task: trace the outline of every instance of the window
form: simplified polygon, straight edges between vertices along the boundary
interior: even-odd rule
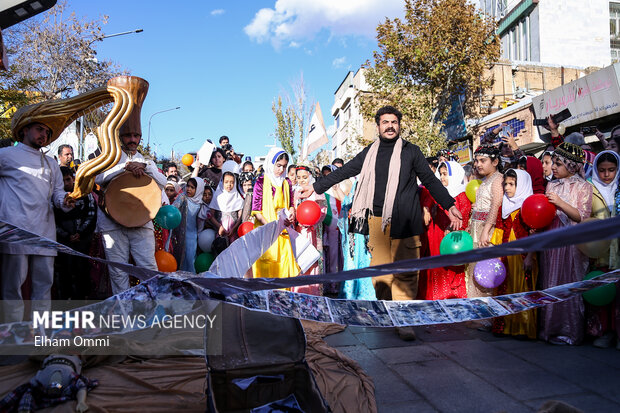
[[[519,48],[518,45],[519,41],[518,34],[518,26],[514,28],[513,28],[510,33],[511,43],[511,50],[510,57],[511,55],[511,60],[518,60],[519,58],[518,52]]]
[[[520,60],[524,61],[528,61],[531,59],[530,38],[529,31],[530,33],[529,20],[529,15],[526,18],[520,21],[519,25],[521,37],[520,46]]]
[[[527,16],[520,21],[508,32],[507,39],[507,44],[503,45],[508,49],[505,55],[509,60],[526,61],[531,61],[531,44],[530,21],[529,16]]]
[[[340,127],[340,114],[338,114],[335,119],[336,127],[336,129],[339,129]]]

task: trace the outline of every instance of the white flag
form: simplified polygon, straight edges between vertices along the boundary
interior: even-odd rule
[[[319,103],[317,102],[315,110],[310,122],[308,133],[302,151],[302,159],[307,159],[308,155],[325,144],[329,142],[326,131]]]

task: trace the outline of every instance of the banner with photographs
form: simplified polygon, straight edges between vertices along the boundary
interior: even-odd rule
[[[105,300],[70,310],[74,312],[87,312],[111,319],[127,320],[139,315],[144,322],[91,328],[77,327],[61,317],[59,328],[27,322],[0,325],[0,353],[16,355],[15,348],[32,348],[36,341],[42,337],[51,340],[57,339],[125,336],[161,324],[162,320],[191,314],[200,316],[211,310],[219,303],[225,302],[252,310],[268,312],[276,315],[355,326],[378,327],[411,326],[463,322],[507,315],[578,297],[584,292],[620,280],[620,270],[611,271],[591,279],[554,287],[546,290],[491,297],[434,301],[367,301],[345,300],[295,293],[278,289],[300,285],[341,281],[371,276],[453,265],[573,244],[578,239],[581,243],[620,236],[620,216],[606,220],[582,224],[534,235],[525,239],[487,248],[457,254],[409,260],[351,271],[307,277],[296,277],[285,279],[245,279],[233,277],[224,278],[209,272],[198,275],[184,272],[164,273],[100,259],[96,261],[119,267],[141,280],[139,285]],[[0,222],[0,243],[16,242],[56,249],[62,252],[87,257],[69,248],[8,224]],[[271,229],[264,234],[264,243],[269,243],[275,236]],[[142,341],[152,341],[153,337],[148,335]],[[260,238],[262,233],[258,231],[252,235]],[[203,305],[210,306],[210,310],[204,310]],[[2,301],[5,306],[11,302]]]
[[[186,332],[197,327],[209,330],[217,319],[214,313],[215,306],[222,301],[251,310],[266,312],[281,316],[353,326],[374,327],[395,327],[455,323],[504,316],[579,297],[585,292],[620,280],[620,270],[614,270],[591,279],[553,287],[545,290],[490,297],[467,298],[430,301],[370,301],[334,299],[279,290],[263,291],[232,295],[222,300],[212,298],[212,293],[195,284],[191,278],[186,278],[173,274],[153,278],[124,292],[97,303],[71,310],[71,312],[89,312],[108,319],[119,320],[115,325],[99,326],[93,329],[78,327],[73,328],[62,320],[63,327],[54,329],[30,322],[23,322],[0,325],[0,354],[33,354],[47,351],[46,346],[41,344],[42,336],[51,343],[58,343],[62,340],[73,343],[79,338],[82,344],[87,338],[126,335],[139,331],[153,331],[154,327],[159,327],[157,334],[151,333],[140,340],[144,342],[163,339],[161,329],[180,329]],[[120,349],[112,343],[100,343],[96,346],[90,346],[89,354],[109,354]],[[202,324],[197,326],[191,320],[202,320]],[[121,343],[126,346],[126,338]]]
[[[456,266],[488,259],[540,251],[571,245],[611,239],[620,238],[620,215],[609,219],[593,221],[543,232],[500,245],[476,249],[456,254],[443,255],[398,261],[398,262],[342,272],[315,275],[308,277],[274,278],[260,278],[246,279],[242,278],[245,271],[233,277],[225,265],[217,265],[218,273],[206,272],[197,275],[179,271],[175,273],[184,276],[192,275],[192,282],[214,294],[225,296],[247,292],[276,289],[323,283],[331,283],[390,274],[397,274],[441,267]],[[0,243],[21,243],[55,249],[62,252],[83,257],[120,268],[143,281],[155,276],[164,276],[169,274],[138,267],[128,264],[109,261],[99,258],[89,257],[51,240],[39,236],[4,222],[0,221]],[[251,259],[246,252],[249,243],[242,239],[251,235],[263,248],[268,248],[275,232],[268,224],[251,232],[232,243],[226,251],[227,256],[247,257],[246,261]],[[227,261],[218,257],[214,264]],[[235,262],[236,268],[242,268],[237,259]]]

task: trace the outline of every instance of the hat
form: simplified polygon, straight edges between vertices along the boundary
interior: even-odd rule
[[[108,85],[120,88],[129,92],[134,101],[134,106],[129,116],[119,129],[119,136],[131,133],[142,135],[141,124],[141,109],[149,88],[149,83],[145,80],[141,78],[133,76],[118,76],[108,81]]]
[[[35,123],[40,123],[48,127],[51,131],[50,138],[46,143],[46,146],[57,139],[66,127],[83,114],[85,110],[111,102],[113,98],[106,87],[100,87],[71,98],[50,100],[23,107],[17,110],[12,118],[11,127],[13,138],[18,141],[22,140],[19,134],[23,128]],[[119,134],[133,132],[141,134],[140,121],[140,110],[148,89],[148,82],[141,78],[130,76],[119,76],[108,81],[108,86],[117,86],[129,91],[134,101],[134,107],[129,117],[121,128]]]
[[[572,161],[579,163],[584,163],[585,158],[585,154],[582,148],[577,145],[567,142],[563,142],[556,148],[554,152],[555,154]]]
[[[39,123],[48,127],[51,131],[49,140],[44,145],[48,145],[59,137],[63,130],[75,120],[80,117],[82,112],[89,107],[102,103],[106,103],[112,100],[106,88],[101,87],[71,98],[63,99],[50,100],[26,106],[17,110],[12,117],[11,126],[13,137],[16,141],[22,141],[22,137],[19,134],[23,128],[35,123]]]

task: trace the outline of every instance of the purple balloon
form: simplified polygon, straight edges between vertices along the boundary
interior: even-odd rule
[[[481,261],[476,264],[474,268],[474,277],[476,282],[481,286],[485,288],[495,288],[502,284],[506,277],[506,269],[499,257],[487,260]]]

